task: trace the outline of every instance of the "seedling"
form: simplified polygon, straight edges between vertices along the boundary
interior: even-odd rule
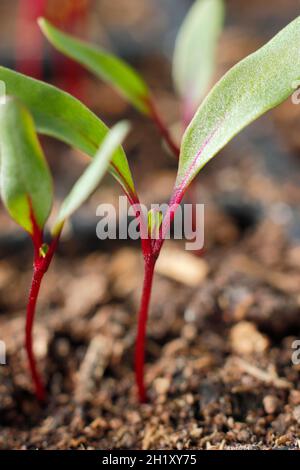
[[[33,268],[33,275],[27,307],[26,326],[26,349],[31,373],[37,397],[42,402],[45,398],[45,390],[39,373],[37,369],[32,340],[32,332],[37,300],[42,280],[49,267],[57,246],[64,223],[89,197],[96,189],[105,173],[115,152],[125,137],[128,131],[128,124],[120,123],[111,130],[106,137],[92,162],[78,180],[63,203],[51,231],[51,240],[46,242],[44,235],[44,228],[50,213],[53,195],[52,178],[47,163],[35,132],[34,123],[30,114],[21,102],[15,98],[8,97],[5,104],[0,106],[1,168],[1,193],[3,202],[13,220],[17,222],[31,237],[34,249]]]
[[[149,226],[137,209],[136,214],[140,221],[142,248],[144,259],[144,284],[139,314],[135,358],[136,379],[140,401],[146,401],[146,391],[144,381],[145,336],[155,265],[174,215],[188,188],[200,170],[237,134],[253,121],[288,98],[294,91],[294,84],[300,77],[300,57],[299,53],[300,35],[300,16],[276,35],[271,41],[236,65],[223,76],[206,97],[200,106],[184,134],[181,145],[177,176],[167,211],[163,218],[151,213],[148,218]],[[42,133],[53,135],[93,156],[97,145],[107,131],[102,122],[75,99],[49,86],[0,67],[0,79],[5,81],[9,92],[20,97],[32,112],[37,129]],[[131,204],[138,207],[139,201],[124,152],[118,150],[111,163],[111,172],[121,184]],[[141,95],[140,81],[136,82],[135,76],[126,74],[119,77],[119,81],[124,82],[128,94],[145,113],[147,109],[144,93]],[[115,59],[109,58],[105,61],[107,75],[123,73]],[[98,63],[99,53],[91,54],[88,46],[88,56],[93,63]],[[78,47],[83,61],[86,56],[86,47],[79,43]],[[159,225],[158,236],[153,238],[153,225]],[[65,37],[64,44],[69,40]]]

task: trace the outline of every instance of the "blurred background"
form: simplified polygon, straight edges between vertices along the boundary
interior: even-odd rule
[[[300,418],[293,418],[294,408],[300,404],[298,368],[290,365],[291,342],[300,335],[300,106],[288,101],[251,125],[229,144],[198,176],[196,188],[197,202],[205,203],[205,245],[200,257],[184,252],[180,242],[168,242],[158,265],[149,325],[147,359],[152,404],[141,413],[137,411],[133,385],[132,362],[136,318],[142,275],[141,261],[137,243],[121,240],[101,242],[95,237],[96,207],[101,202],[116,202],[121,191],[110,176],[92,198],[74,217],[65,234],[53,266],[47,275],[39,303],[35,346],[45,375],[50,396],[49,420],[36,409],[22,349],[25,297],[29,283],[31,264],[31,245],[28,239],[0,207],[0,335],[8,345],[9,368],[0,368],[0,447],[37,445],[44,448],[93,445],[115,447],[175,448],[177,444],[188,447],[186,432],[201,427],[205,430],[195,434],[195,445],[206,448],[205,435],[216,433],[208,442],[275,442],[278,436],[291,432],[290,446],[299,434]],[[165,149],[153,124],[135,111],[113,90],[55,51],[43,38],[36,24],[36,17],[43,15],[63,29],[112,51],[132,64],[142,74],[152,90],[157,104],[168,125],[175,131],[181,111],[172,86],[171,65],[176,33],[193,0],[0,0],[0,64],[52,83],[75,95],[90,107],[109,125],[127,117],[134,126],[125,146],[141,201],[147,204],[168,201],[176,175],[176,162]],[[215,81],[238,61],[262,45],[300,13],[300,0],[226,0],[226,24],[218,48]],[[55,210],[88,161],[87,157],[51,139],[42,137],[42,142],[55,179]],[[285,378],[291,386],[280,388],[239,374],[232,361],[237,355]],[[272,418],[264,403],[265,396],[276,397]],[[227,415],[241,423],[237,429],[227,421]],[[213,396],[214,411],[204,414]],[[100,415],[104,421],[88,428]],[[148,429],[151,436],[145,442],[144,427]],[[78,411],[76,400],[87,405]],[[158,424],[163,431],[155,435]],[[90,430],[82,436],[84,425]]]

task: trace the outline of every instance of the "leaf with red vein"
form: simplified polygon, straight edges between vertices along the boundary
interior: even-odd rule
[[[182,142],[179,165],[174,194],[179,193],[182,197],[186,189],[204,165],[216,155],[232,138],[253,121],[288,98],[294,92],[294,85],[300,78],[300,56],[299,52],[300,36],[300,16],[282,30],[269,42],[257,51],[247,57],[232,68],[215,86],[203,102],[185,133]]]

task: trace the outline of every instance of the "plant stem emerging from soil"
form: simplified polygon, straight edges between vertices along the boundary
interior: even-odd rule
[[[37,369],[36,362],[33,350],[32,339],[32,332],[35,313],[36,304],[42,280],[44,273],[41,269],[37,269],[34,267],[33,277],[32,280],[29,297],[27,308],[26,325],[26,338],[25,342],[26,348],[29,364],[30,369],[37,399],[41,402],[45,400],[45,389],[40,376]]]
[[[61,232],[59,232],[51,242],[49,246],[43,243],[43,233],[37,225],[34,218],[33,214],[31,214],[33,229],[32,239],[34,247],[34,253],[33,274],[27,307],[25,335],[25,346],[32,378],[37,399],[41,402],[45,402],[46,395],[45,388],[37,368],[35,355],[34,355],[32,334],[37,301],[42,281],[44,276],[48,269],[57,247]]]
[[[144,380],[145,348],[146,331],[149,308],[152,289],[155,265],[158,258],[164,242],[166,234],[174,218],[175,213],[184,195],[184,191],[180,189],[176,189],[170,200],[168,211],[162,223],[158,239],[153,238],[145,239],[142,245],[144,258],[144,282],[140,308],[138,316],[138,328],[135,352],[135,367],[136,381],[140,403],[145,403],[147,400],[147,395]],[[142,223],[142,241],[146,233],[145,230],[145,223]]]
[[[151,255],[145,258],[144,271],[144,282],[140,310],[138,316],[138,328],[135,355],[135,366],[136,380],[138,391],[139,399],[141,403],[145,403],[147,399],[146,391],[144,381],[145,348],[146,331],[149,307],[152,288],[154,271],[156,260],[154,256]]]

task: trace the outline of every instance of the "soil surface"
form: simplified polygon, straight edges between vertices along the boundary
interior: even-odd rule
[[[76,216],[68,228],[52,265],[45,278],[38,305],[34,346],[49,397],[45,406],[38,405],[33,394],[24,348],[25,303],[31,275],[31,245],[1,209],[0,262],[0,337],[7,345],[7,366],[0,366],[0,449],[300,449],[300,355],[293,347],[295,340],[300,340],[300,171],[299,108],[289,101],[252,126],[230,144],[200,175],[195,191],[197,200],[205,204],[205,246],[200,254],[184,251],[184,242],[167,242],[157,266],[147,337],[146,377],[149,401],[141,406],[137,400],[133,369],[134,343],[143,272],[142,260],[138,242],[97,240],[95,208],[101,202],[116,202],[119,190],[110,177],[92,199]],[[85,78],[94,107],[108,123],[127,117],[135,124],[126,146],[141,200],[146,203],[167,201],[176,175],[175,163],[163,148],[152,124],[135,113],[105,85]],[[228,2],[231,6],[230,23],[225,32],[218,67],[218,76],[264,41],[267,31],[254,34],[250,26],[257,23],[253,8],[246,30],[242,13],[235,10],[239,2]],[[177,120],[177,104],[170,86],[169,65],[161,57],[153,56],[138,63],[151,85],[166,119],[172,126]],[[55,176],[57,201],[61,199],[86,163],[86,157],[46,139],[43,142]],[[295,3],[278,1],[272,12],[279,22],[284,10],[283,23],[288,15],[295,16]],[[261,10],[260,21],[262,26],[268,12]],[[235,14],[242,18],[241,26],[231,26],[237,19]]]

